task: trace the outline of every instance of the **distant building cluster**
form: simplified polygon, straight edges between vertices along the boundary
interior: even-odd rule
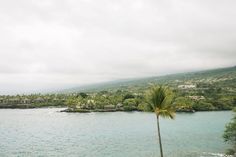
[[[26,99],[12,98],[7,99],[5,98],[0,98],[0,104],[27,104],[31,103],[31,100],[30,100],[26,98]]]
[[[205,97],[203,96],[188,96],[190,99],[195,100],[205,100]]]
[[[181,89],[187,89],[196,88],[196,85],[190,84],[188,85],[179,85],[178,88]]]
[[[0,104],[27,104],[38,103],[42,103],[55,102],[59,100],[60,99],[55,98],[53,99],[49,98],[45,98],[39,97],[30,99],[28,98],[18,98],[14,97],[10,98],[3,97],[1,98],[0,99]]]

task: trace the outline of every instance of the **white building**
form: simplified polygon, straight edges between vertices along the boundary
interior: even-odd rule
[[[179,85],[178,88],[183,89],[187,89],[196,88],[196,85],[191,84],[189,85]]]

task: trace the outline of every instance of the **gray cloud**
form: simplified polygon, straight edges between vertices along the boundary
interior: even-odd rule
[[[139,0],[135,1],[129,0],[102,0],[98,1],[90,0],[24,0],[18,1],[16,0],[0,1],[0,19],[1,23],[0,28],[0,94],[25,92],[29,92],[51,88],[54,89],[68,86],[79,85],[116,79],[149,76],[204,69],[235,65],[236,57],[236,34],[235,9],[236,1],[232,0],[225,1],[217,0],[207,0],[203,1],[195,0],[181,0],[177,1],[173,0],[168,1],[162,0]]]

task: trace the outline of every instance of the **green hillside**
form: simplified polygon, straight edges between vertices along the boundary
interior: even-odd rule
[[[229,68],[225,68],[210,70],[196,72],[175,74],[163,76],[129,80],[125,80],[112,82],[81,87],[82,88],[76,88],[69,90],[63,92],[68,93],[79,93],[83,92],[88,94],[88,97],[82,99],[76,100],[84,104],[89,101],[94,103],[87,103],[92,105],[94,109],[103,109],[107,105],[111,104],[114,105],[122,103],[126,108],[123,110],[139,110],[143,111],[148,110],[147,106],[144,99],[146,90],[153,84],[156,84],[168,86],[174,91],[175,95],[175,104],[178,111],[200,111],[223,110],[229,110],[236,106],[236,67],[231,67]],[[91,109],[91,107],[86,107],[86,109]],[[68,103],[73,105],[73,102]]]
[[[137,79],[121,80],[104,83],[88,85],[89,86],[81,86],[81,87],[64,90],[62,91],[63,93],[72,92],[92,92],[104,90],[112,91],[117,90],[132,90],[132,91],[145,89],[151,84],[164,84],[172,87],[175,88],[182,84],[194,84],[198,85],[209,84],[209,85],[214,84],[223,88],[235,88],[236,80],[236,66],[233,67],[225,68],[210,70],[194,72],[184,73],[174,74],[162,76],[154,77],[143,78]]]
[[[174,101],[177,111],[191,112],[196,111],[229,110],[236,106],[236,67],[229,67],[231,68],[226,68],[187,73],[175,74],[163,76],[137,79],[124,80],[98,84],[95,84],[48,94],[14,95],[16,96],[0,96],[0,108],[30,108],[52,106],[67,106],[72,112],[76,111],[77,112],[97,111],[101,112],[106,111],[149,111],[148,105],[146,104],[145,97],[147,89],[153,84],[165,85],[170,87],[174,94]]]

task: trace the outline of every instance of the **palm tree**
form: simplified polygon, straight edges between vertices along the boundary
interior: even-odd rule
[[[171,105],[172,105],[172,92],[166,87],[159,86],[155,85],[149,91],[147,95],[147,98],[149,106],[153,112],[155,112],[157,120],[158,137],[159,141],[160,151],[161,157],[163,157],[162,143],[161,138],[160,128],[159,121],[160,117],[174,119],[175,114],[175,110],[174,109]]]

